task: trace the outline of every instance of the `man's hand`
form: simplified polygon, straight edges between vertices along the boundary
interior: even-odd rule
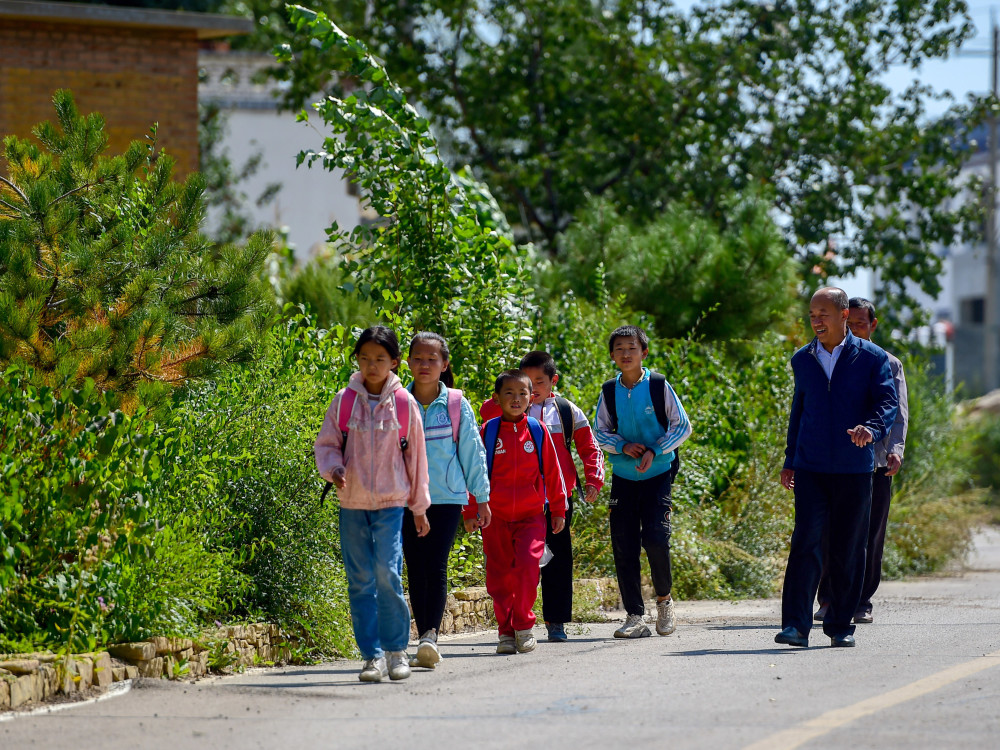
[[[646,449],[642,455],[642,457],[637,469],[640,474],[645,473],[650,467],[655,457],[655,455],[652,449]]]
[[[852,442],[859,447],[863,447],[872,442],[873,442],[873,434],[868,428],[863,425],[859,425],[854,428],[846,431],[851,437]]]
[[[488,503],[480,503],[478,506],[478,527],[481,529],[490,525],[492,519],[492,515],[490,507]]]
[[[551,521],[551,525],[553,533],[557,534],[563,531],[565,527],[565,517],[552,516]]]
[[[346,485],[346,469],[343,467],[339,467],[334,470],[332,476],[332,482],[338,490],[342,490]]]
[[[585,492],[585,502],[593,503],[597,499],[599,492],[598,487],[591,485],[587,485]]]
[[[639,459],[646,450],[644,445],[637,443],[627,443],[622,450],[623,453],[633,458]]]
[[[463,521],[465,530],[467,533],[471,533],[479,528],[479,519],[475,518],[464,518]]]
[[[430,532],[430,525],[428,520],[426,514],[414,514],[414,521],[418,537],[424,537]]]
[[[897,474],[901,467],[902,458],[896,454],[888,454],[887,459],[887,463],[886,476],[891,477]]]
[[[794,490],[794,469],[782,469],[780,473],[780,482],[783,487],[788,490]]]

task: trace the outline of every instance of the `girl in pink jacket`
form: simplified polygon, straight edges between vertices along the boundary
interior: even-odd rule
[[[353,630],[365,663],[358,679],[375,683],[387,676],[394,680],[406,679],[411,673],[406,652],[410,631],[410,614],[403,594],[401,530],[405,506],[411,509],[418,536],[425,536],[429,530],[426,514],[430,502],[427,459],[420,406],[403,386],[395,373],[401,359],[397,335],[385,326],[374,326],[363,331],[353,351],[360,370],[352,375],[348,387],[334,396],[313,448],[319,473],[338,488],[341,547],[347,580]]]

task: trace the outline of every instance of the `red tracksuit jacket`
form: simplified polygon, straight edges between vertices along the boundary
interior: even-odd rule
[[[594,486],[598,491],[603,487],[605,479],[605,461],[604,454],[598,446],[592,429],[584,413],[573,402],[569,402],[574,420],[572,438],[584,467],[583,485]],[[552,436],[567,491],[572,493],[575,488],[577,468],[571,452],[566,446],[562,433],[563,427],[553,395],[539,403],[533,403],[529,408],[527,414],[542,422]],[[484,423],[490,419],[501,415],[500,405],[492,399],[488,399],[482,405],[480,411],[481,419]]]
[[[535,446],[526,422],[526,416],[515,422],[501,421],[494,453],[489,503],[492,514],[499,519],[506,521],[518,521],[544,512],[545,501],[547,496],[551,515],[565,518],[567,493],[554,443],[547,429],[542,425],[544,437],[543,446]],[[463,511],[464,518],[476,518],[479,503],[470,494],[470,501]],[[545,472],[544,483],[539,471],[536,450],[541,450]],[[485,425],[479,432],[485,441]]]

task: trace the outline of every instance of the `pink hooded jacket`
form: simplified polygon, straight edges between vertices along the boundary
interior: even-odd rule
[[[356,372],[351,377],[347,388],[358,392],[348,423],[348,437],[345,456],[343,437],[338,425],[339,407],[344,391],[337,393],[328,409],[314,447],[317,468],[324,479],[331,482],[335,468],[346,467],[346,486],[337,492],[341,507],[351,509],[376,510],[407,505],[415,515],[424,514],[430,503],[428,469],[421,408],[412,395],[407,394],[410,409],[408,447],[404,453],[400,449],[394,392],[403,387],[398,377],[391,372],[382,390],[379,402],[373,412],[369,407],[368,396],[361,374]]]

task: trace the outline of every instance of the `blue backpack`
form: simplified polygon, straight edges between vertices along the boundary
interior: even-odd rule
[[[488,477],[492,478],[492,472],[497,440],[501,421],[501,417],[496,417],[485,423],[484,440],[487,456]],[[544,481],[544,469],[542,451],[544,440],[544,431],[542,426],[534,417],[526,417],[527,426],[536,448],[535,452],[539,465],[539,471]]]

